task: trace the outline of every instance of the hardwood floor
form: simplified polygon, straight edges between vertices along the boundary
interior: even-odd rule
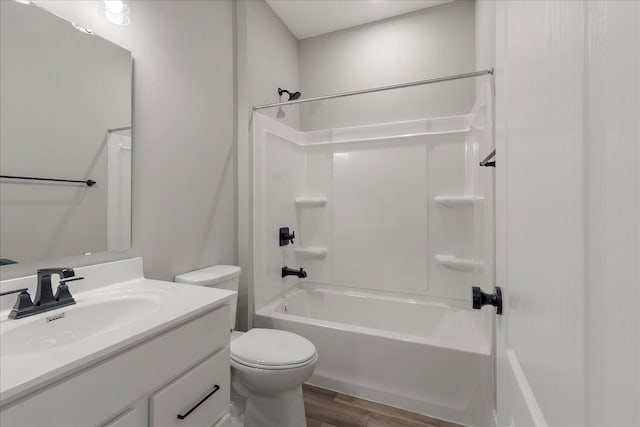
[[[307,420],[307,427],[460,427],[459,425],[421,415],[346,395],[304,384],[303,390]]]

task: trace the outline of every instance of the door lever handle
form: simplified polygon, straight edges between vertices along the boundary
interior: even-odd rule
[[[481,309],[485,305],[491,305],[496,307],[496,314],[501,315],[502,313],[502,293],[500,287],[495,287],[495,292],[492,294],[482,292],[481,288],[473,286],[472,289],[472,305],[473,309]]]

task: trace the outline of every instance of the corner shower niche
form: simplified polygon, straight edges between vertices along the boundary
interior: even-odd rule
[[[369,125],[310,131],[298,131],[260,113],[254,115],[255,216],[254,229],[255,284],[254,302],[257,310],[299,282],[294,279],[280,279],[278,272],[283,265],[305,268],[309,276],[305,281],[332,286],[422,297],[467,306],[472,286],[492,287],[492,242],[486,238],[491,232],[491,180],[490,171],[477,164],[492,148],[491,126],[485,126],[491,109],[479,102],[469,114]],[[281,226],[290,226],[296,230],[296,243],[279,249],[275,231]]]

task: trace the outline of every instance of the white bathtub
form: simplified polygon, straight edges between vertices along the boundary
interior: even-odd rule
[[[321,286],[305,283],[303,288],[294,288],[283,297],[257,312],[254,325],[291,331],[310,339],[317,347],[319,359],[311,384],[434,417],[472,426],[492,425],[494,401],[492,342],[492,311],[474,311],[438,303]]]

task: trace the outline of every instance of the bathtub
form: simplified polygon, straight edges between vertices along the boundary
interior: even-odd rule
[[[325,388],[430,416],[470,426],[488,426],[493,424],[492,410],[495,406],[493,376],[493,313],[489,310],[475,311],[442,303],[339,288],[328,286],[304,283],[303,287],[295,287],[279,299],[259,310],[254,319],[255,326],[287,330],[304,336],[315,344],[319,355],[316,371],[308,383]]]

